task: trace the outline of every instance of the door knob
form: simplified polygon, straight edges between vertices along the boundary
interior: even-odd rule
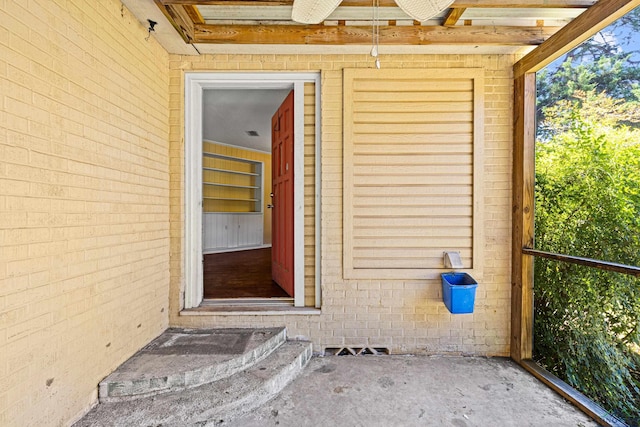
[[[274,206],[275,205],[269,204],[268,203],[267,208],[272,209]]]

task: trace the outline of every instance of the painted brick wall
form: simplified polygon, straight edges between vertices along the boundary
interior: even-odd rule
[[[196,57],[170,56],[171,162],[171,248],[172,254],[170,304],[170,324],[177,326],[212,327],[245,327],[287,325],[290,335],[312,339],[316,352],[328,347],[353,346],[389,347],[392,352],[467,353],[483,355],[508,355],[510,323],[510,223],[512,67],[515,57],[508,55],[386,55],[381,58],[383,68],[396,68],[400,74],[403,68],[451,68],[479,67],[485,70],[484,198],[483,202],[484,232],[483,246],[485,263],[477,293],[475,313],[465,315],[451,315],[441,301],[440,280],[344,280],[342,260],[342,169],[343,165],[342,138],[342,68],[373,67],[372,59],[366,55],[234,55],[222,54]],[[322,313],[317,315],[191,316],[179,315],[184,287],[183,243],[183,175],[183,74],[190,71],[314,71],[322,71],[322,279]]]
[[[168,53],[151,38],[146,42],[147,31],[118,0],[0,0],[0,426],[30,426],[65,425],[83,413],[96,400],[98,382],[167,327],[169,276]]]

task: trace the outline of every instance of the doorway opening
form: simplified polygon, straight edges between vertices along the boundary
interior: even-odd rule
[[[202,165],[203,223],[203,276],[204,298],[219,300],[223,304],[229,299],[241,298],[264,299],[293,303],[293,209],[293,103],[294,93],[292,87],[284,89],[208,89],[203,92],[203,152]]]
[[[319,125],[319,73],[187,73],[185,77],[185,275],[184,309],[198,307],[206,297],[208,306],[213,301],[268,300],[298,307],[311,306],[320,307],[319,270],[319,176],[320,168]],[[287,100],[291,116],[285,116],[282,109]],[[313,133],[309,132],[310,115]],[[288,128],[288,136],[280,133]]]

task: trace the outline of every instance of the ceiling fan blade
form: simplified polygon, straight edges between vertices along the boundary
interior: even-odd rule
[[[437,15],[450,6],[453,2],[453,0],[395,0],[396,4],[408,15],[415,20],[422,22],[427,20]]]
[[[342,0],[294,0],[292,11],[292,20],[304,24],[317,24],[325,20],[338,6]]]

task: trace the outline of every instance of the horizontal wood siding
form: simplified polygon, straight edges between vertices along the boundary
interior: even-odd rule
[[[403,70],[401,74],[394,70],[344,70],[344,141],[345,145],[344,180],[344,256],[345,278],[419,278],[430,277],[443,268],[443,250],[460,251],[465,269],[474,268],[475,240],[479,231],[474,201],[478,200],[481,183],[479,179],[482,138],[482,70],[475,69],[455,70]]]

